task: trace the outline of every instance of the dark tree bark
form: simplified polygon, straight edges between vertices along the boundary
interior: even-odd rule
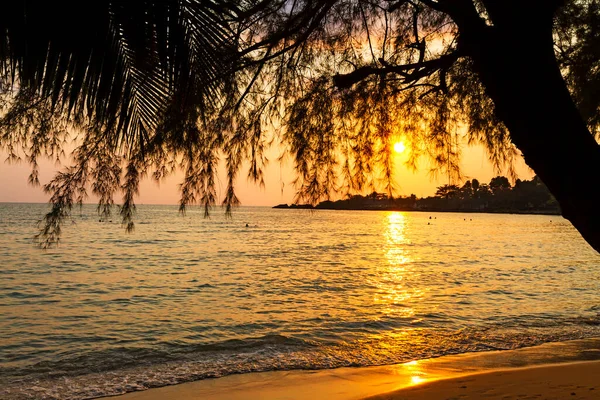
[[[509,130],[513,142],[523,153],[526,162],[544,182],[560,204],[563,214],[595,250],[600,252],[600,206],[589,187],[600,187],[600,147],[588,129],[571,97],[556,60],[553,46],[552,27],[552,16],[557,6],[556,2],[537,3],[536,7],[522,7],[525,2],[515,5],[511,2],[501,3],[490,1],[496,3],[492,13],[493,27],[480,22],[460,26],[462,48],[474,61],[476,71],[495,105],[497,114]]]

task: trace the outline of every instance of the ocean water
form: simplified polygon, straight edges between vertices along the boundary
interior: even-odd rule
[[[205,220],[201,210],[192,209],[182,217],[174,206],[139,206],[135,233],[126,235],[117,220],[100,223],[93,206],[84,206],[65,227],[60,248],[42,251],[32,244],[36,221],[43,215],[46,205],[0,204],[0,399],[86,399],[224,375],[259,371],[381,365],[459,353],[520,348],[548,342],[600,337],[600,258],[565,220],[557,216],[355,211],[309,211],[241,207],[228,220],[218,208]]]

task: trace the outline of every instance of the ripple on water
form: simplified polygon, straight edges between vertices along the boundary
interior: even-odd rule
[[[86,398],[241,372],[378,365],[473,351],[512,349],[546,342],[600,336],[598,258],[568,224],[548,224],[546,216],[477,215],[477,222],[466,227],[460,214],[436,214],[436,230],[427,229],[428,214],[373,212],[310,213],[242,207],[232,222],[216,216],[206,221],[199,212],[178,219],[176,207],[140,206],[140,223],[133,235],[127,235],[116,226],[98,223],[92,207],[85,206],[75,225],[66,227],[61,248],[42,252],[23,239],[33,235],[31,228],[45,207],[0,205],[0,227],[11,225],[10,234],[0,235],[1,278],[0,296],[0,395],[2,399]],[[15,215],[25,222],[8,222]],[[240,227],[248,220],[253,229]]]

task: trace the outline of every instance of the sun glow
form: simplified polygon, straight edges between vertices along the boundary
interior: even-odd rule
[[[406,149],[406,147],[404,143],[402,142],[396,142],[393,146],[394,151],[399,154],[403,153]]]

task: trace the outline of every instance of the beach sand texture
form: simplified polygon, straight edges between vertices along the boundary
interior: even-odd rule
[[[550,400],[576,399],[583,400],[600,400],[600,362],[584,362],[580,363],[499,371],[487,373],[470,375],[457,378],[435,381],[384,394],[369,397],[368,400],[460,400],[464,399],[517,400],[533,399]]]
[[[296,371],[292,372],[248,374],[172,386],[118,396],[110,399],[129,400],[240,400],[244,399],[277,400],[356,400],[360,399],[377,400],[461,400],[465,399],[518,400],[561,400],[565,399],[600,400],[600,360],[556,365],[519,368],[466,375],[458,373],[452,378],[431,377],[421,383],[416,383],[410,375],[396,374],[388,367],[349,369],[311,372]]]
[[[510,351],[498,351],[455,355],[394,365],[360,368],[343,368],[314,371],[277,371],[234,375],[131,393],[111,398],[121,400],[254,400],[409,400],[516,399],[600,399],[600,362],[598,356],[597,340],[588,340],[546,344],[541,346]]]

